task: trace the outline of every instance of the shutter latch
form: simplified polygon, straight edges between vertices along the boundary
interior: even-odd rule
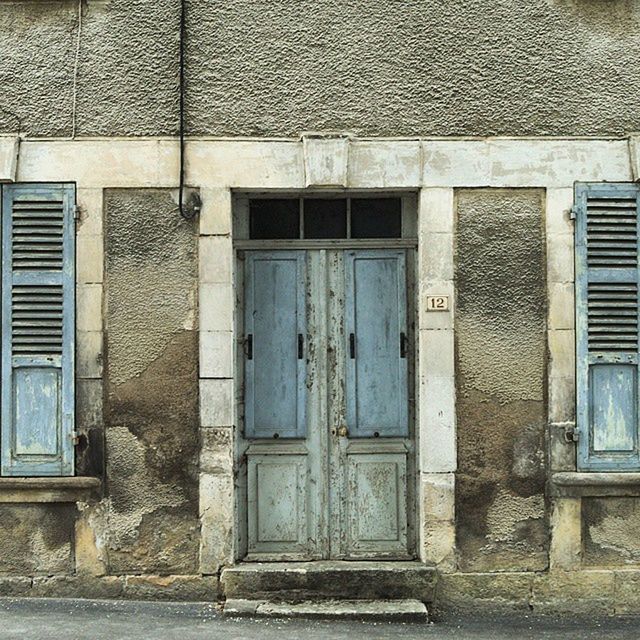
[[[568,443],[578,442],[579,438],[579,430],[574,426],[566,426],[564,432],[565,441]]]

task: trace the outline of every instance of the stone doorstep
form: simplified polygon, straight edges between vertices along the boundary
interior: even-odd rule
[[[224,604],[223,615],[231,617],[342,619],[369,621],[402,622],[428,622],[428,614],[426,606],[420,601],[413,599],[387,600],[334,600],[299,602],[292,603],[257,600],[230,599]]]
[[[433,601],[437,571],[432,567],[419,562],[365,561],[314,561],[310,562],[255,562],[243,563],[224,569],[221,576],[222,592],[227,599],[260,600],[268,602],[290,602],[364,600],[415,600],[428,603]]]

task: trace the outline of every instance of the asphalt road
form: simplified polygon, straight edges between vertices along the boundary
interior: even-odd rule
[[[0,639],[75,640],[166,640],[290,640],[298,639],[319,640],[382,640],[400,638],[404,640],[513,640],[545,639],[570,640],[612,640],[640,638],[640,618],[627,617],[579,619],[533,616],[520,613],[498,616],[449,617],[432,624],[365,623],[349,621],[261,620],[222,618],[214,606],[208,605],[75,600],[0,599]]]

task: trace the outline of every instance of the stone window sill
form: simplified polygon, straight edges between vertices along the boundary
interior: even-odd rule
[[[27,478],[14,478],[2,477],[0,481],[0,503],[62,503],[87,502],[97,498],[102,483],[98,478],[90,477],[49,477]]]
[[[640,496],[640,473],[592,472],[558,472],[551,475],[552,496],[560,497],[635,496]]]

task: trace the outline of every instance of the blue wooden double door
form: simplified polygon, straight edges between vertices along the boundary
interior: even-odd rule
[[[251,559],[289,560],[321,558],[405,558],[413,556],[414,445],[412,435],[413,322],[409,302],[413,256],[405,249],[316,249],[312,250],[246,251],[243,258],[244,316],[242,361],[244,382],[244,421],[242,455],[246,501],[246,556]]]

